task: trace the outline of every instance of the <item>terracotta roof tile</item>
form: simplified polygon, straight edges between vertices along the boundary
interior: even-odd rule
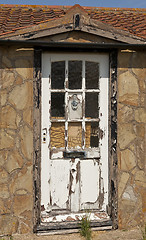
[[[42,22],[54,19],[63,17],[66,13],[71,7],[69,6],[53,6],[31,5],[14,5],[0,4],[0,35],[11,31],[15,29],[38,24]],[[92,19],[97,20],[110,25],[116,28],[124,30],[129,32],[139,37],[146,38],[146,9],[136,9],[116,8],[86,7],[82,8],[89,14]]]

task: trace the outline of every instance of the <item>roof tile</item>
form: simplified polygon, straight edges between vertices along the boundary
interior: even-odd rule
[[[63,17],[66,13],[71,7],[69,6],[53,6],[31,5],[16,5],[0,4],[0,35],[6,33],[15,29],[38,24],[42,22]],[[127,31],[133,34],[142,38],[146,38],[146,9],[138,9],[118,8],[84,7],[83,8],[89,15],[92,19],[97,20],[110,25],[116,28]]]

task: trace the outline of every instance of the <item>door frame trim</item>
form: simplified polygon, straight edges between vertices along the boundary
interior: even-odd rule
[[[111,217],[112,223],[110,223],[114,229],[118,228],[118,211],[117,188],[117,174],[118,170],[117,163],[117,107],[117,50],[113,49],[114,50],[106,50],[108,51],[103,50],[104,53],[109,53],[109,70],[110,68],[109,75],[109,127],[109,160],[108,158],[109,166],[109,202],[107,211],[110,217]],[[41,61],[42,49],[37,47],[34,51],[34,69],[33,92],[33,125],[34,129],[33,134],[33,144],[34,148],[33,167],[33,183],[34,183],[33,187],[34,191],[33,198],[34,202],[33,221],[33,231],[38,232],[44,228],[44,231],[46,227],[42,226],[40,219],[41,206],[40,202],[41,196],[41,178],[40,174],[41,170]],[[74,227],[70,225],[70,228],[74,228]],[[47,52],[51,49],[46,49]],[[98,54],[98,49],[95,50]],[[104,225],[104,221],[103,223],[102,227]],[[99,52],[101,52],[100,48]]]

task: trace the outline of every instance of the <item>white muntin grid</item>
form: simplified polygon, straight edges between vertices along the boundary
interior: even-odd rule
[[[99,93],[100,95],[100,90],[98,89],[86,89],[85,82],[85,60],[82,60],[82,88],[80,89],[69,89],[68,86],[69,85],[68,80],[68,64],[69,60],[65,60],[65,74],[64,89],[52,89],[51,86],[51,81],[49,81],[49,88],[50,94],[53,93],[64,93],[65,95],[65,105],[64,107],[65,111],[65,115],[64,119],[61,119],[53,117],[50,121],[51,123],[54,122],[64,122],[65,124],[65,149],[68,150],[69,150],[68,145],[68,127],[69,123],[77,123],[77,122],[81,123],[82,127],[82,145],[81,149],[85,149],[85,126],[86,122],[99,122],[99,118],[90,118],[90,119],[85,117],[85,94],[88,93]],[[70,119],[68,113],[69,111],[68,107],[69,109],[68,103],[69,105],[69,97],[74,94],[81,95],[82,100],[81,104],[82,108],[82,117],[79,119],[74,119],[76,118]],[[51,97],[49,103],[49,108],[51,108]],[[51,73],[49,73],[49,76],[51,76]]]

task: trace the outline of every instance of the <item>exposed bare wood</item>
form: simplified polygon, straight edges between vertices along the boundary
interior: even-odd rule
[[[110,96],[111,100],[110,107],[110,113],[111,117],[110,121],[111,129],[109,134],[110,138],[110,153],[109,151],[110,157],[110,166],[109,164],[110,172],[110,183],[109,200],[110,198],[109,207],[109,213],[113,222],[113,227],[115,230],[118,226],[118,199],[117,192],[118,188],[117,183],[117,178],[118,174],[117,173],[118,169],[117,164],[117,51],[112,51],[110,54],[110,90],[111,88]]]
[[[41,120],[41,103],[40,105],[41,99],[41,51],[39,50],[35,50],[34,53],[34,80],[33,84],[34,104],[34,120],[33,124],[34,130],[33,140],[34,146],[34,168],[33,166],[34,172],[34,218],[34,232],[36,232],[38,224],[40,223],[40,201],[41,197],[40,190],[41,190],[40,185],[40,162],[41,158],[40,145],[40,136],[41,132],[40,128]]]

